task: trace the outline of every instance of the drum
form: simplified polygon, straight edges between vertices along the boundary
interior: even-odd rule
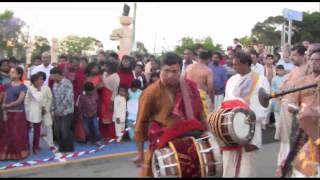
[[[215,112],[210,113],[208,117],[208,121],[211,128],[212,133],[217,137],[220,145],[239,145],[248,144],[252,139],[254,135],[255,131],[255,115],[253,111],[247,109],[241,108],[235,108],[233,109],[221,109]]]
[[[181,168],[177,157],[175,153],[171,147],[166,147],[164,148],[155,150],[152,157],[152,171],[153,177],[157,178],[162,177],[181,177]]]
[[[188,137],[176,139],[169,142],[167,147],[155,150],[152,157],[152,171],[153,177],[221,177],[223,172],[222,165],[222,157],[219,146],[214,137],[212,133],[206,131],[201,137],[197,139],[193,137]]]
[[[193,138],[197,148],[197,152],[200,160],[201,172],[201,177],[222,177],[223,172],[222,157],[221,151],[219,145],[216,140],[216,139],[212,133],[208,132],[206,132],[203,137],[196,139]]]

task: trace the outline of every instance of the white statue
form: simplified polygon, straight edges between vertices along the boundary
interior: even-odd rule
[[[58,39],[56,38],[52,38],[51,41],[52,41],[51,52],[51,63],[54,64],[58,63],[58,58],[57,54],[58,46],[57,48],[58,44]]]
[[[119,48],[119,58],[121,59],[123,55],[128,55],[131,53],[132,41],[132,31],[129,26],[130,26],[132,22],[132,18],[128,16],[129,12],[130,9],[128,5],[125,4],[123,14],[123,16],[119,17],[120,21],[120,24],[123,26],[120,28],[114,29],[111,34],[110,36],[110,40],[116,41],[120,41]]]

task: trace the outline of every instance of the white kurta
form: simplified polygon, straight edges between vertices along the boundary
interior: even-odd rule
[[[114,108],[113,121],[115,124],[116,136],[118,137],[117,141],[119,141],[122,137],[120,139],[121,132],[125,129],[126,111],[126,99],[123,97],[119,95],[117,95],[114,100]],[[118,118],[120,119],[120,123],[118,124],[116,121],[117,117]]]
[[[50,111],[51,111],[52,99],[52,94],[50,88],[47,86],[42,86],[40,91],[38,91],[32,84],[28,89],[25,99],[24,104],[25,102],[26,116],[28,121],[32,123],[39,123],[43,122],[46,132],[46,137],[45,139],[50,147],[54,146],[53,141],[52,123],[52,119]],[[42,107],[44,107],[46,111],[46,114],[42,115]]]
[[[45,126],[52,126],[52,117],[50,111],[51,113],[51,109],[52,103],[53,98],[51,90],[48,86],[43,86],[42,85],[41,90],[43,93],[43,107],[45,107],[46,113],[43,117],[43,121]]]
[[[46,79],[44,83],[45,86],[48,86],[49,82],[50,70],[54,67],[50,64],[46,67],[42,64],[37,66],[36,66],[32,69],[31,74],[32,75],[33,75],[39,72],[44,72],[46,75]]]
[[[270,86],[267,79],[263,76],[259,75],[259,79],[253,92],[248,105],[254,111],[256,116],[256,120],[255,133],[251,143],[255,145],[259,148],[263,147],[262,146],[262,123],[267,118],[268,108],[264,108],[264,107],[260,105],[258,97],[258,92],[260,88],[264,88],[268,93],[270,90]],[[240,170],[239,177],[255,177],[255,165],[256,161],[255,159],[257,151],[249,152],[244,152],[242,149],[242,158],[240,166]],[[223,166],[224,168],[223,177],[235,177],[235,168],[236,164],[237,152],[233,151],[223,151]],[[226,85],[226,91],[224,100],[227,100],[239,98],[234,95],[234,90],[238,82],[242,80],[242,75],[236,74],[229,79]],[[246,75],[251,76],[251,73]]]
[[[264,76],[264,66],[259,63],[254,64],[256,65],[252,64],[251,66],[251,70],[259,74],[260,75]]]
[[[38,91],[32,84],[31,86],[29,86],[24,102],[25,103],[26,117],[29,122],[34,123],[39,123],[42,121],[42,117],[43,93],[42,91]]]

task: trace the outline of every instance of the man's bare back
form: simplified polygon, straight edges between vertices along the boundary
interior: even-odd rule
[[[208,92],[209,87],[213,85],[211,85],[212,79],[212,74],[209,68],[205,65],[201,63],[197,62],[197,63],[189,65],[186,70],[185,72],[185,76],[189,79],[195,81],[198,86],[198,88]]]

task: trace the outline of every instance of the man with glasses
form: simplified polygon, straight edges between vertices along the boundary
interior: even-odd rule
[[[54,67],[51,64],[50,54],[47,52],[43,52],[41,56],[41,58],[42,64],[35,67],[34,68],[31,73],[31,75],[35,74],[39,72],[43,72],[47,75],[45,76],[48,77],[50,76],[50,70]],[[48,86],[49,78],[46,78],[45,82],[44,83],[45,86]]]

